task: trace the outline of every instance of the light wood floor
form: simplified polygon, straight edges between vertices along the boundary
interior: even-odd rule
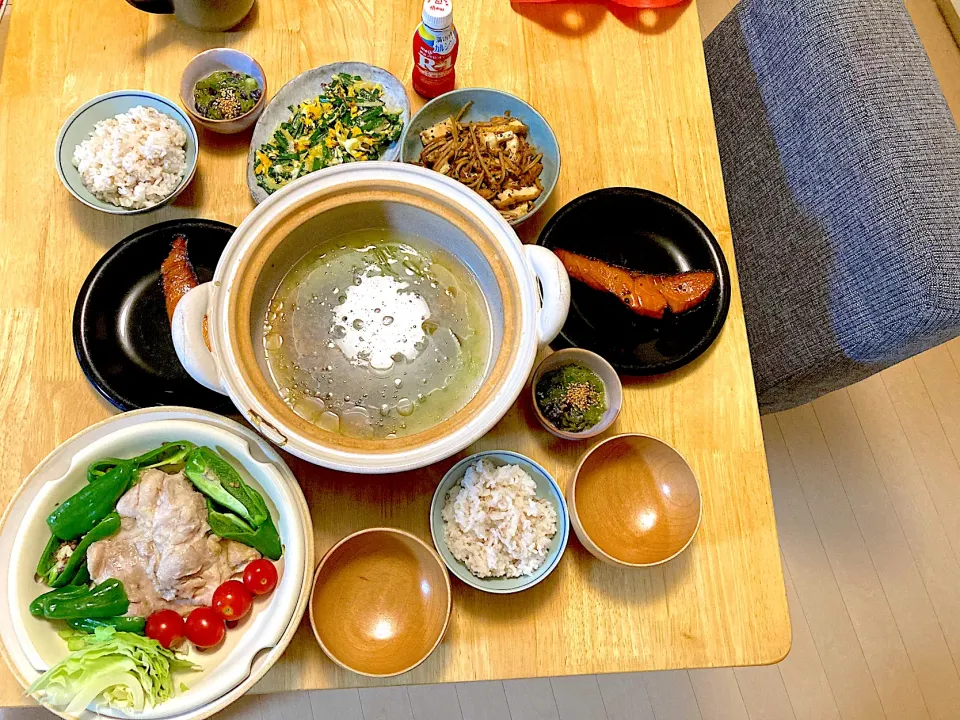
[[[960,714],[960,340],[955,340],[854,386],[797,409],[762,419],[794,634],[792,651],[781,664],[765,667],[595,676],[243,697],[220,720],[492,720],[866,720],[957,720]],[[932,0],[906,0],[955,115],[960,117],[960,54]],[[733,6],[736,0],[699,0],[702,28],[707,34]],[[53,716],[38,708],[0,711],[0,720],[31,720]],[[6,19],[0,22],[0,63],[5,32]]]

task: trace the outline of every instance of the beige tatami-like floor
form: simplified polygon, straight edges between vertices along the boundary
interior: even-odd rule
[[[845,720],[960,720],[960,340],[955,340],[854,386],[797,409],[762,419],[794,633],[793,649],[784,661],[771,667],[685,671],[256,696],[248,695],[219,717],[223,720],[462,720],[808,720],[834,718]],[[907,0],[955,115],[960,117],[960,54],[933,0]],[[734,0],[698,0],[705,35],[735,4]],[[39,708],[0,711],[0,720],[23,720],[52,716]],[[0,21],[0,53],[7,19]]]

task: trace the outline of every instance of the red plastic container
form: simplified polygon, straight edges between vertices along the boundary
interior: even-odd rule
[[[459,41],[453,21],[451,0],[426,0],[423,7],[422,20],[413,37],[413,54],[414,58],[413,87],[418,94],[427,98],[432,98],[453,90],[455,85],[455,64],[457,56]]]

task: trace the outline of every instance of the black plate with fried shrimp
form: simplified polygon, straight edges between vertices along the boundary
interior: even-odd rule
[[[534,202],[544,190],[539,176],[543,169],[543,154],[528,141],[528,128],[521,120],[506,113],[483,122],[461,122],[462,118],[473,102],[466,104],[455,117],[449,117],[419,133],[424,146],[417,164],[453,178],[471,188],[494,205],[505,219],[513,220],[521,217],[530,211]]]

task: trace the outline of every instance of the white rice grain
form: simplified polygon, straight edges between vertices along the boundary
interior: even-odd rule
[[[481,459],[468,468],[460,484],[449,491],[442,513],[445,541],[454,557],[465,564],[472,574],[480,578],[500,577],[515,578],[533,573],[546,561],[551,541],[557,530],[557,511],[550,501],[536,497],[536,484],[524,470],[516,465],[497,466],[489,460]]]
[[[126,112],[96,123],[89,138],[76,147],[72,160],[80,175],[84,186],[96,197],[115,206],[132,209],[141,209],[153,206],[163,201],[175,190],[184,176],[186,133],[177,121],[153,108],[138,106]]]

